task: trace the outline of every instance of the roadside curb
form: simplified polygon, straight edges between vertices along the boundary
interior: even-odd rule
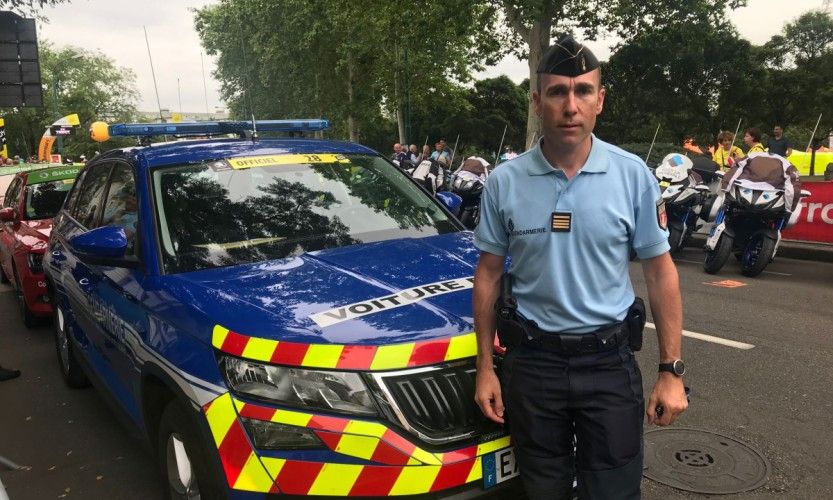
[[[777,257],[783,257],[804,260],[809,260],[825,262],[833,262],[833,245],[817,243],[813,243],[791,240],[782,240],[778,248]],[[693,234],[690,240],[686,247],[697,247],[703,245],[706,239],[706,235],[698,234]]]

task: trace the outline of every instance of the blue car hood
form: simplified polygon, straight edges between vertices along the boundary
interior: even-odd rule
[[[474,246],[472,232],[459,232],[418,239],[399,239],[314,252],[291,258],[167,276],[167,292],[214,323],[246,336],[303,343],[381,345],[446,337],[473,330],[471,299],[472,278],[479,251]]]

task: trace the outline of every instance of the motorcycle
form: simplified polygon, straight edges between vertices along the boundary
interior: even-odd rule
[[[774,184],[760,180],[774,177],[753,171],[751,175],[740,175],[733,170],[725,174],[732,177],[723,181],[722,192],[703,211],[714,224],[705,243],[704,271],[710,274],[718,273],[733,252],[740,261],[742,274],[751,277],[759,275],[774,258],[781,240],[781,230],[791,227],[798,221],[803,206],[794,197],[795,187],[800,187],[796,173],[794,181],[789,178],[790,171],[785,167],[784,183]],[[746,169],[747,165],[766,167],[758,158],[770,160],[769,167],[787,160],[766,153],[752,154],[740,164]],[[809,191],[799,189],[799,198],[810,196]]]
[[[434,159],[426,159],[421,162],[412,169],[405,170],[412,178],[423,186],[432,196],[436,196],[437,192],[440,191],[445,184],[447,175],[447,170],[446,166]]]
[[[654,174],[659,183],[665,205],[668,223],[670,252],[674,252],[684,247],[691,234],[700,229],[706,223],[699,216],[703,205],[710,192],[710,188],[704,181],[704,177],[711,176],[716,168],[712,169],[708,166],[696,169],[693,161],[686,156],[674,152],[665,157],[659,165],[654,170]]]
[[[479,221],[480,203],[481,194],[485,186],[485,181],[489,174],[489,163],[484,159],[477,157],[470,157],[463,161],[458,169],[449,176],[449,187],[452,192],[458,194],[462,199],[462,204],[457,218],[469,229],[473,229]]]

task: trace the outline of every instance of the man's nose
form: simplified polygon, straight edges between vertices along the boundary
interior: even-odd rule
[[[578,113],[577,100],[574,92],[571,91],[566,94],[564,105],[564,113],[567,115],[573,115]]]

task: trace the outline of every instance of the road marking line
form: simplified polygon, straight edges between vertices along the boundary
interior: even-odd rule
[[[682,332],[683,336],[705,341],[719,344],[739,349],[746,350],[754,348],[755,346],[751,344],[730,340],[705,334],[683,330]],[[650,322],[646,322],[645,326],[652,329],[656,330],[656,325]]]
[[[764,270],[763,273],[773,274],[777,275],[786,276],[792,276],[792,274],[777,272],[770,271]],[[702,262],[700,261],[693,261],[681,259],[674,259],[674,261],[678,262],[682,262],[696,264],[702,264]]]

